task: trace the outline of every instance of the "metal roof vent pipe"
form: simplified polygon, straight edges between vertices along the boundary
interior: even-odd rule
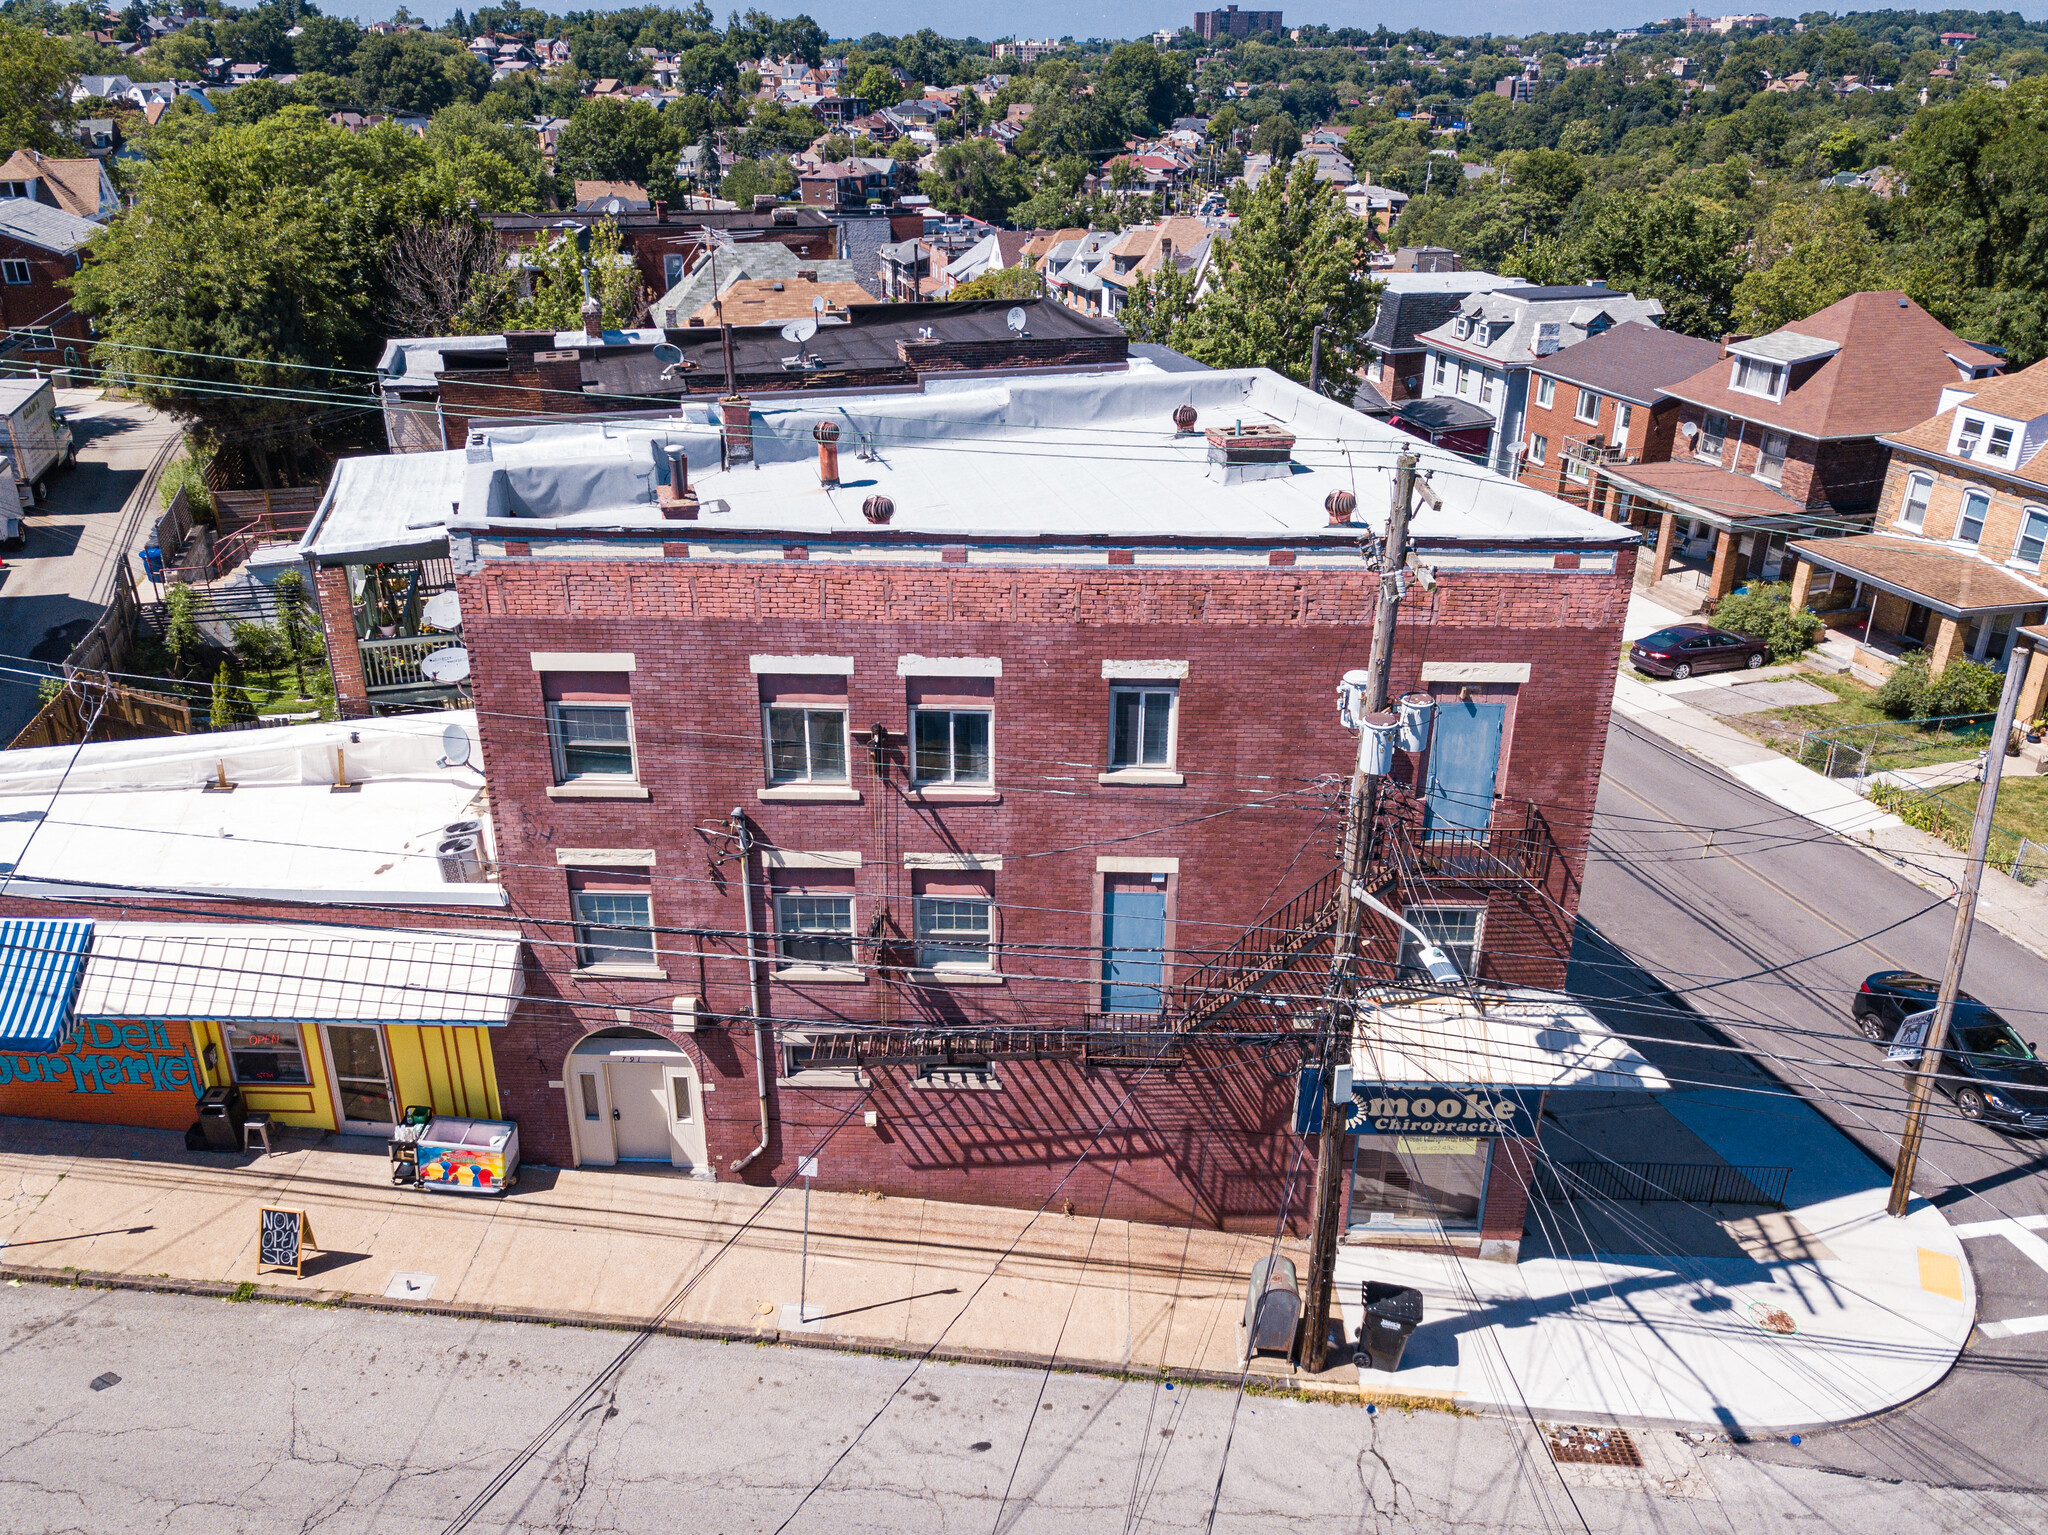
[[[839,426],[829,421],[820,421],[814,426],[812,434],[818,445],[818,471],[821,485],[828,487],[838,486],[839,481],[838,452],[837,443],[840,433]]]
[[[863,505],[863,515],[870,524],[885,525],[891,521],[894,511],[893,499],[883,495],[877,495],[867,498]]]
[[[1184,403],[1173,411],[1173,420],[1177,436],[1193,435],[1197,422],[1197,412],[1191,403]]]
[[[696,520],[701,504],[688,481],[689,466],[685,451],[681,446],[669,445],[663,449],[668,465],[667,480],[657,486],[657,503],[666,519]]]
[[[1353,520],[1357,504],[1355,495],[1347,490],[1335,490],[1326,496],[1324,504],[1329,525],[1349,525]]]

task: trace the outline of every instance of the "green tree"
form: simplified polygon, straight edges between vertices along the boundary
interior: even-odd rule
[[[1123,101],[1147,128],[1159,132],[1192,107],[1187,56],[1179,53],[1161,53],[1146,42],[1116,45],[1097,74],[1097,89]]]
[[[232,728],[235,721],[235,709],[232,680],[228,663],[224,660],[220,663],[211,689],[210,726],[213,731],[224,731]]]
[[[1277,168],[1286,166],[1301,150],[1302,138],[1294,119],[1288,113],[1280,112],[1264,120],[1255,131],[1252,142],[1252,153],[1271,155],[1273,165]]]
[[[1322,325],[1323,390],[1349,404],[1366,358],[1364,339],[1375,313],[1380,286],[1362,277],[1373,241],[1365,223],[1349,214],[1337,187],[1316,181],[1314,164],[1304,161],[1285,176],[1276,171],[1252,191],[1234,187],[1230,204],[1240,223],[1212,260],[1211,288],[1172,333],[1175,348],[1213,367],[1264,367],[1307,383],[1315,327]]]
[[[1734,289],[1734,324],[1740,329],[1758,335],[1786,326],[1855,293],[1908,288],[1907,276],[1871,224],[1876,200],[1860,193],[1834,192],[1815,198],[1781,203],[1753,235],[1750,267]]]
[[[1535,282],[1582,282],[1602,277],[1615,290],[1663,302],[1665,328],[1697,336],[1716,336],[1727,330],[1740,265],[1736,250],[1742,228],[1735,216],[1698,198],[1630,191],[1603,199],[1590,219],[1567,235],[1530,241],[1509,260],[1510,270]]]
[[[205,638],[196,621],[194,595],[189,585],[179,581],[166,590],[166,646],[171,656],[173,671],[181,676],[187,663],[202,647]]]
[[[69,95],[78,75],[62,39],[47,37],[10,21],[0,20],[0,157],[24,148],[56,151],[65,143],[62,130],[73,118]]]
[[[861,76],[853,95],[869,106],[870,110],[896,105],[901,98],[902,88],[892,73],[882,65],[870,65]]]
[[[579,179],[635,182],[647,188],[653,196],[665,195],[661,189],[673,181],[673,172],[683,146],[677,136],[678,124],[645,103],[597,97],[582,102],[557,138],[556,173],[564,185]]]
[[[1044,280],[1036,271],[1019,267],[994,269],[953,288],[945,295],[946,301],[991,300],[1011,300],[1042,297],[1044,293]]]
[[[1030,189],[1022,165],[991,139],[972,139],[944,145],[936,155],[935,170],[921,177],[922,190],[940,208],[995,223],[1004,223],[1011,209],[1026,198]]]
[[[1719,599],[1712,612],[1715,625],[1766,642],[1773,663],[1791,661],[1820,640],[1824,627],[1820,619],[1807,607],[1794,612],[1789,607],[1790,586],[1785,583],[1751,584],[1746,591]]]
[[[1117,318],[1131,340],[1174,346],[1178,330],[1194,311],[1196,303],[1194,275],[1190,272],[1164,267],[1152,273],[1138,275],[1131,284]]]
[[[587,242],[565,232],[528,251],[533,296],[518,305],[513,318],[518,329],[579,330],[587,277],[590,296],[598,299],[604,329],[621,329],[638,324],[646,312],[647,302],[636,263],[624,249],[619,227],[607,217],[589,227]]]
[[[410,32],[367,37],[357,51],[355,81],[364,107],[429,116],[456,101],[476,102],[488,88],[490,71],[480,60],[449,38],[427,33]]]
[[[351,21],[338,17],[306,15],[297,23],[301,28],[301,35],[292,41],[293,66],[300,74],[316,72],[343,77],[354,72],[356,53],[364,37],[362,30]]]
[[[306,661],[320,659],[321,649],[317,635],[317,625],[309,611],[303,575],[297,570],[287,569],[279,574],[272,583],[278,610],[276,628],[287,658],[292,667],[297,697],[307,697],[305,669]]]

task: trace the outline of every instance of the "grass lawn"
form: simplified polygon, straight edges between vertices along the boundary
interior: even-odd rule
[[[170,654],[160,640],[146,636],[139,639],[129,661],[129,672],[163,679],[161,691],[192,701],[197,724],[204,729],[210,713],[211,688],[223,661],[227,663],[237,718],[245,721],[257,714],[318,712],[327,720],[337,716],[325,659],[307,659],[302,668],[309,691],[300,693],[290,665],[260,666],[246,664],[239,656],[209,646],[189,657],[180,677],[173,672]],[[149,682],[131,680],[131,685],[149,689]]]
[[[2018,760],[2008,758],[1994,813],[1994,826],[1988,853],[1989,863],[2010,872],[2022,837],[2037,846],[2029,850],[2024,876],[2030,884],[2048,876],[2048,778],[2036,775],[2017,776]],[[1969,827],[1975,812],[1979,786],[1975,782],[1948,786],[1932,793],[1907,796],[1895,791],[1872,796],[1914,824],[1958,848],[1967,847]]]
[[[1869,769],[1879,771],[1957,760],[1982,753],[1988,729],[1926,730],[1891,719],[1876,703],[1877,690],[1844,673],[1809,673],[1799,677],[1836,695],[1836,702],[1774,709],[1730,718],[1727,722],[1786,755],[1798,757],[1807,732],[1834,731],[1844,746],[1837,754],[1838,772],[1845,757],[1853,767],[1850,752],[1868,740],[1874,744]],[[1826,747],[1809,742],[1805,745],[1807,765],[1824,769]],[[1859,731],[1850,727],[1875,727]]]

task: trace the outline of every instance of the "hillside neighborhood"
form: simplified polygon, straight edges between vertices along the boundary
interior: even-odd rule
[[[0,1473],[8,1529],[251,1528],[652,1529],[707,1491],[725,1528],[1352,1529],[2034,1527],[2048,1466],[2025,1410],[2048,1370],[2048,1070],[2035,1045],[2048,948],[2048,281],[2026,228],[2047,161],[2048,26],[2007,12],[1682,16],[1572,33],[1363,28],[1228,5],[1124,38],[888,32],[709,7],[330,16],[312,4],[2,2],[0,6],[0,1256],[13,1341]],[[215,1456],[190,1457],[199,1382],[240,1424]],[[721,1427],[790,1422],[771,1468]]]

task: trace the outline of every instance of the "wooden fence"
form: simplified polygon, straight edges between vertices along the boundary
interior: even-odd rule
[[[179,699],[86,677],[72,677],[9,744],[9,750],[97,741],[123,740],[191,733],[193,726],[190,707]]]

